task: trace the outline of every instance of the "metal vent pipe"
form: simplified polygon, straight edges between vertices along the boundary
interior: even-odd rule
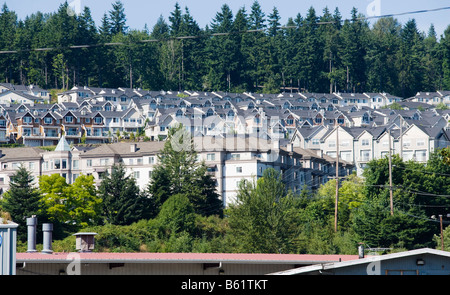
[[[42,253],[47,254],[51,254],[53,253],[52,248],[52,238],[53,224],[51,223],[44,223],[42,227],[43,233],[43,248]]]
[[[37,252],[36,247],[36,236],[37,220],[36,216],[33,215],[31,218],[27,218],[26,221],[28,232],[28,247],[27,252],[30,253]]]

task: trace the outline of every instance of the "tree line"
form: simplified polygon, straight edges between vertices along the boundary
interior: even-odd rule
[[[337,228],[335,228],[335,202],[336,180],[330,180],[313,193],[305,185],[301,191],[293,192],[284,185],[282,173],[272,168],[265,169],[261,178],[240,181],[236,202],[225,209],[215,188],[215,180],[209,175],[203,162],[198,162],[193,143],[181,150],[175,147],[189,137],[183,126],[172,130],[159,156],[159,160],[146,189],[140,191],[132,174],[127,175],[123,165],[113,165],[110,172],[102,177],[100,185],[96,189],[93,176],[80,175],[73,184],[67,184],[64,177],[58,174],[41,176],[38,180],[38,186],[33,186],[33,177],[23,166],[12,177],[9,190],[4,193],[0,205],[3,216],[9,216],[19,224],[18,233],[19,249],[26,249],[26,218],[37,214],[39,223],[54,222],[54,251],[75,251],[74,233],[78,231],[96,232],[96,251],[139,252],[205,252],[343,254],[356,254],[359,242],[370,248],[390,248],[394,251],[440,246],[439,220],[434,220],[432,216],[447,216],[450,205],[450,181],[449,148],[434,151],[426,163],[404,160],[395,154],[391,159],[392,177],[393,211],[390,210],[390,196],[389,161],[387,157],[370,161],[363,173],[363,178],[353,174],[340,181],[338,195]],[[448,220],[444,220],[444,240],[449,241]],[[445,249],[450,249],[450,244],[445,241]]]
[[[213,17],[211,22],[202,29],[191,14],[188,7],[182,8],[177,3],[167,20],[162,17],[158,18],[152,28],[137,29],[128,27],[125,6],[119,1],[115,1],[98,26],[94,21],[88,6],[79,14],[69,14],[67,2],[60,5],[56,12],[45,14],[37,12],[21,20],[5,4],[0,14],[0,51],[18,51],[13,54],[0,54],[0,81],[24,84],[35,84],[48,89],[67,89],[75,85],[96,87],[130,87],[154,90],[180,90],[277,93],[281,91],[336,92],[385,92],[404,97],[414,96],[418,91],[432,91],[450,89],[450,25],[442,36],[438,36],[432,24],[427,33],[419,31],[414,18],[403,24],[393,17],[380,18],[371,26],[355,8],[351,11],[351,19],[344,20],[338,7],[333,12],[326,6],[320,15],[312,6],[307,12],[289,17],[286,24],[281,24],[281,18],[276,6],[267,15],[256,0],[247,12],[244,6],[234,13],[226,3]],[[78,45],[95,45],[90,47],[73,48]],[[55,49],[33,51],[37,48],[51,48]]]

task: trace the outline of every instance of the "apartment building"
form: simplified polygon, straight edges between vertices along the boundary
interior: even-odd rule
[[[240,180],[255,181],[263,175],[263,171],[269,167],[281,172],[287,188],[298,193],[305,185],[313,191],[335,174],[335,168],[331,168],[335,163],[334,159],[322,157],[314,152],[299,148],[295,148],[291,143],[281,147],[279,141],[270,141],[255,137],[230,136],[226,138],[206,137],[194,137],[194,145],[198,154],[198,160],[204,162],[208,169],[208,173],[216,180],[216,186],[225,206],[235,202]],[[95,146],[71,146],[63,135],[54,151],[46,151],[35,147],[9,148],[3,149],[0,159],[0,188],[3,192],[8,189],[10,178],[21,165],[31,171],[37,181],[39,176],[44,175],[59,174],[65,178],[68,183],[73,183],[80,174],[93,175],[97,186],[101,183],[102,174],[110,172],[112,165],[122,163],[126,169],[127,174],[135,179],[140,189],[144,190],[151,179],[152,172],[158,163],[158,155],[165,142],[140,142],[103,144]],[[342,175],[350,174],[354,166],[344,161],[340,163],[342,170]]]

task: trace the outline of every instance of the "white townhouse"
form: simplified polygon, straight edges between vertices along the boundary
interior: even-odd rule
[[[298,148],[294,148],[292,144],[281,146],[279,141],[270,141],[256,137],[243,136],[215,137],[203,136],[193,138],[199,161],[204,161],[208,168],[208,172],[216,181],[217,191],[221,197],[225,206],[235,202],[241,180],[255,181],[263,175],[264,170],[270,167],[280,171],[287,188],[295,192],[300,191],[305,185],[314,190],[328,180],[328,175],[334,173],[334,169],[327,169],[334,164],[333,160],[322,157],[314,152]],[[61,174],[69,184],[82,174],[93,175],[97,186],[99,185],[103,174],[109,172],[112,166],[120,163],[124,165],[127,174],[135,179],[140,189],[144,190],[150,181],[154,168],[158,163],[158,155],[165,142],[142,142],[102,144],[97,146],[71,146],[63,135],[54,151],[48,151],[35,147],[9,148],[3,149],[0,158],[0,188],[4,193],[9,187],[10,178],[21,165],[30,170],[35,178],[36,186],[40,175]]]

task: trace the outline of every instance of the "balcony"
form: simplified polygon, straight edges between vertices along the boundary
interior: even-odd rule
[[[60,133],[52,132],[47,132],[49,133],[44,133],[44,136],[42,137],[47,138],[54,139],[54,138],[58,139],[59,138],[61,134]]]

